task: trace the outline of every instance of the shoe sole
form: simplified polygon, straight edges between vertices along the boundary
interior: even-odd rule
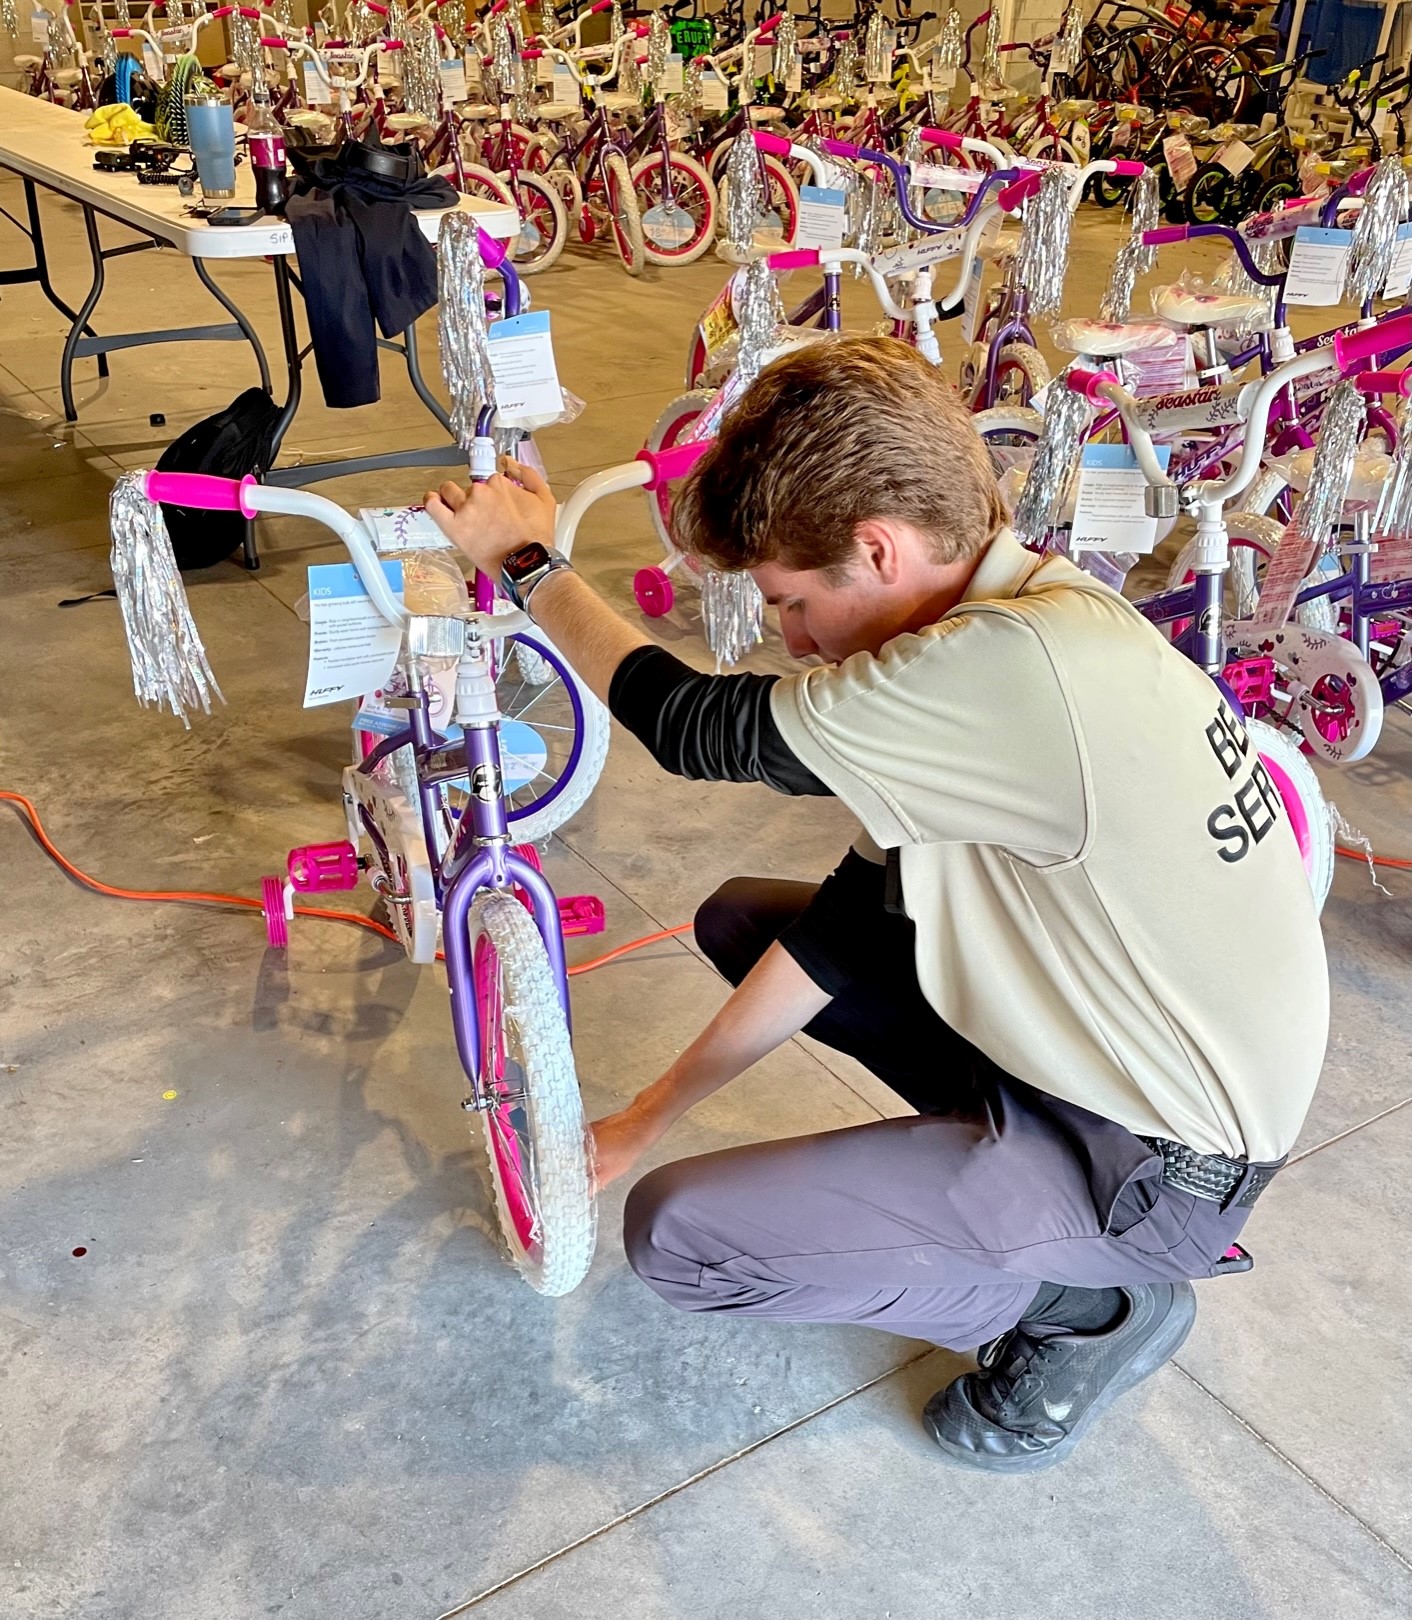
[[[1175,1304],[1157,1333],[1127,1366],[1098,1395],[1067,1437],[1048,1451],[1005,1457],[975,1452],[957,1446],[940,1433],[930,1412],[924,1412],[924,1424],[946,1460],[973,1470],[1015,1474],[1041,1471],[1061,1463],[1082,1437],[1091,1423],[1120,1396],[1147,1379],[1179,1351],[1195,1322],[1196,1306],[1194,1292],[1187,1290],[1180,1306]]]

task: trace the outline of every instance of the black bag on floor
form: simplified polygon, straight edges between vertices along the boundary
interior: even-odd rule
[[[251,386],[223,410],[193,425],[166,449],[157,463],[156,471],[198,473],[238,479],[250,474],[263,475],[272,460],[274,431],[281,409],[261,388]],[[161,506],[179,570],[208,568],[230,556],[244,541],[245,519],[237,512],[213,512],[165,503]]]

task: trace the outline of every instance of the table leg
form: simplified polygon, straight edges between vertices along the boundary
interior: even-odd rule
[[[79,339],[88,328],[87,323],[102,294],[105,282],[105,266],[96,217],[92,209],[85,206],[83,211],[93,270],[92,284],[79,312],[75,316],[66,340],[61,362],[61,392],[65,420],[72,423],[78,419],[72,384],[72,368]],[[100,355],[100,376],[105,374],[104,357]]]
[[[203,258],[193,257],[192,263],[198,277],[210,293],[232,317],[240,328],[253,350],[258,364],[262,389],[267,393],[272,393],[272,383],[266,357],[258,336],[241,310],[213,279],[206,268]]]
[[[37,283],[48,301],[72,323],[78,323],[78,316],[58,295],[51,282],[35,183],[25,176],[23,182],[29,225],[28,232],[32,245],[35,262],[33,268],[13,271],[0,271],[0,286]],[[109,372],[106,356],[99,355],[99,377],[106,378]],[[81,331],[89,336],[97,336],[88,326],[82,326]]]
[[[404,353],[408,375],[414,389],[427,409],[438,421],[448,434],[453,433],[450,417],[429,390],[421,371],[418,354],[415,323],[408,327],[403,334]]]

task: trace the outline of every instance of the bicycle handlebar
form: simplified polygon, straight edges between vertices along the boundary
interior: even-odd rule
[[[1259,285],[1282,287],[1285,280],[1285,272],[1270,274],[1259,269],[1245,240],[1236,228],[1216,224],[1163,226],[1143,233],[1143,245],[1155,247],[1184,241],[1197,237],[1221,236],[1229,242],[1239,259],[1246,274]]]

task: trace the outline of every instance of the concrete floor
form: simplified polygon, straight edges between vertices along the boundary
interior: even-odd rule
[[[1103,1422],[1064,1469],[1029,1480],[973,1478],[940,1465],[916,1418],[923,1399],[967,1365],[962,1358],[872,1331],[762,1325],[672,1314],[631,1277],[619,1248],[620,1187],[603,1199],[600,1251],[586,1285],[560,1304],[535,1297],[497,1257],[462,1113],[441,979],[371,936],[299,923],[288,954],[267,953],[258,921],[235,914],[119,903],[82,893],[44,860],[9,809],[0,815],[5,927],[0,952],[0,1323],[0,1616],[72,1620],[422,1620],[471,1608],[488,1617],[899,1620],[964,1617],[1393,1616],[1412,1610],[1412,1475],[1407,1458],[1412,1019],[1407,882],[1342,861],[1325,918],[1335,996],[1328,1070],[1293,1164],[1263,1200],[1249,1230],[1255,1273],[1200,1288],[1202,1315],[1181,1356]],[[251,891],[291,845],[341,835],[335,782],[348,745],[343,712],[299,709],[307,633],[292,611],[308,563],[337,554],[309,525],[266,523],[258,577],[225,565],[190,581],[192,605],[229,705],[191,730],[134,705],[115,605],[56,606],[107,583],[106,496],[118,469],[149,465],[177,433],[255,379],[249,352],[226,344],[119,353],[106,388],[82,365],[78,428],[56,419],[60,318],[27,286],[0,304],[0,665],[10,697],[0,729],[0,784],[32,796],[60,847],[85,869],[126,886]],[[609,946],[687,918],[699,897],[737,870],[817,877],[843,850],[851,829],[838,806],[668,780],[620,733],[598,793],[548,852],[555,885],[607,901]],[[554,316],[562,379],[589,402],[580,421],[540,436],[558,488],[632,453],[675,390],[693,320],[724,278],[715,263],[629,282],[608,258],[578,250],[534,287]],[[722,984],[686,940],[655,947],[575,982],[578,1062],[590,1112],[610,1111],[657,1073],[722,1000]],[[900,1107],[871,1077],[801,1039],[695,1112],[658,1157],[866,1121]],[[1334,785],[1341,808],[1387,854],[1411,855],[1412,731],[1395,714],[1375,757]],[[115,261],[99,330],[212,318],[188,264],[169,252]],[[383,405],[334,417],[311,399],[288,442],[299,456],[434,439],[392,362]],[[624,607],[631,571],[656,553],[640,498],[618,497],[584,527],[580,563]],[[1070,285],[1075,310],[1094,308],[1118,224],[1085,212]],[[78,213],[45,199],[56,279],[75,302],[86,279]],[[348,506],[415,499],[424,479],[405,472],[323,486]],[[219,273],[274,343],[269,271],[257,262]],[[704,665],[691,596],[657,633]],[[1,222],[4,263],[22,263],[22,240]],[[1256,942],[1228,941],[1232,973]],[[784,667],[774,636],[754,661]]]

